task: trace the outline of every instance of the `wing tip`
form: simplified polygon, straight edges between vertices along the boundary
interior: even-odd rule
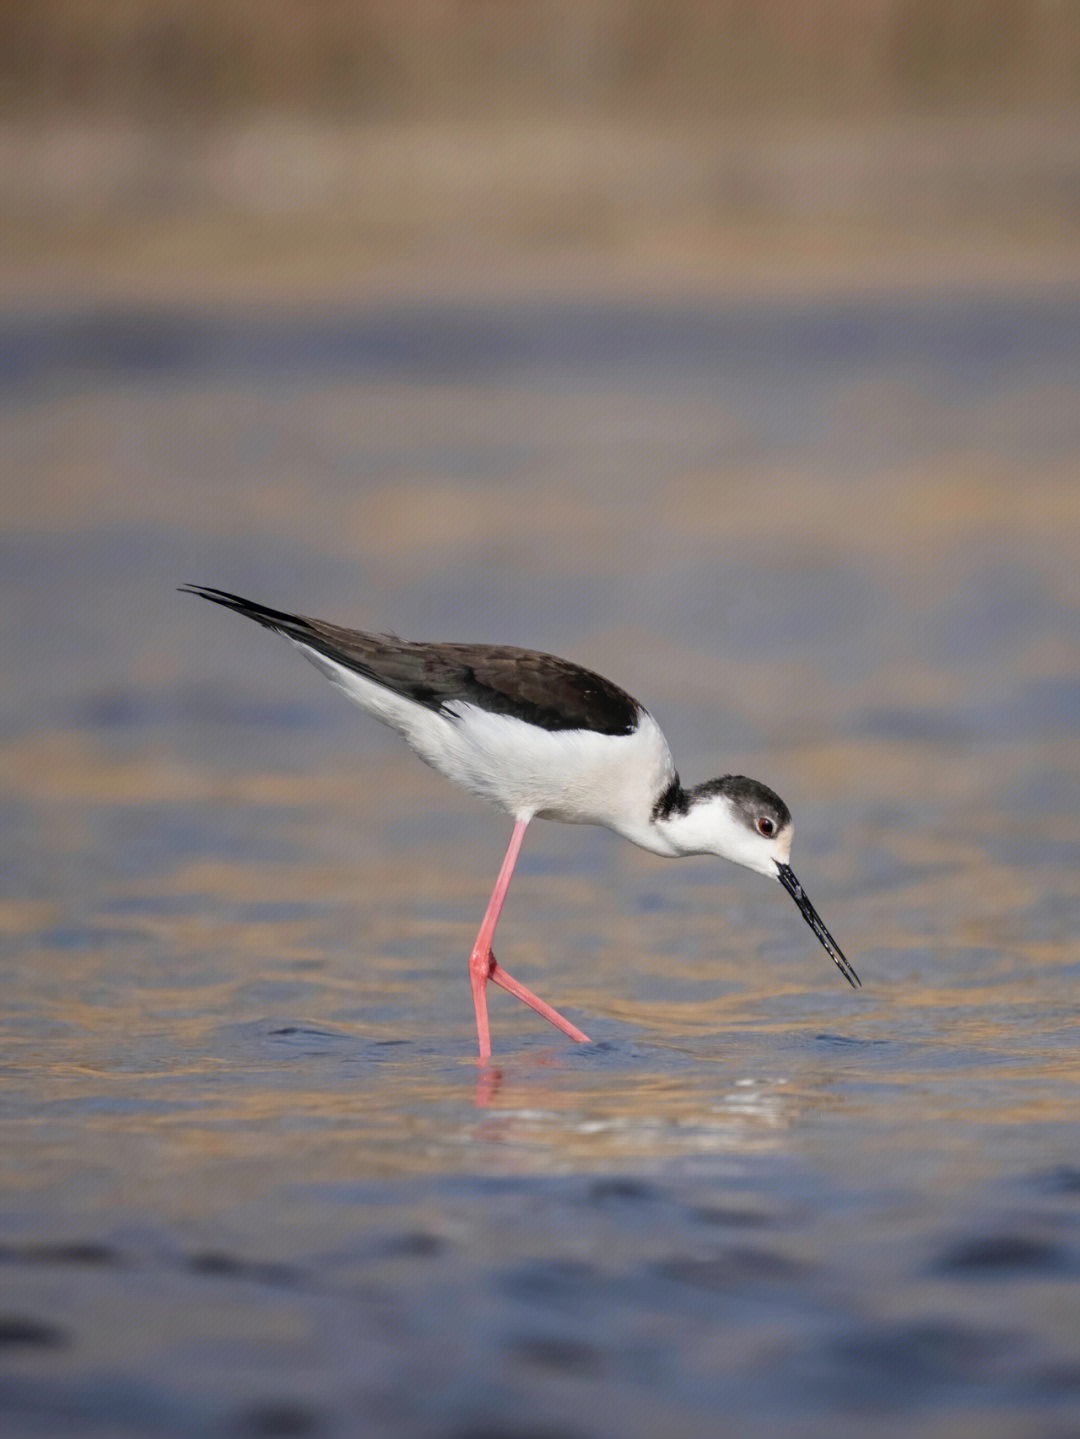
[[[178,587],[177,592],[195,595],[216,603],[235,605],[246,605],[250,603],[238,596],[212,587],[186,583]]]
[[[295,630],[302,630],[310,623],[302,617],[275,610],[235,594],[212,587],[193,584],[186,584],[179,587],[177,592],[191,594],[239,613],[271,629],[287,634]]]

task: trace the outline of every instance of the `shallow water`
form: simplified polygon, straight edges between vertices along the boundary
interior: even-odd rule
[[[723,306],[447,306],[335,314],[19,314],[0,328],[0,439],[9,487],[0,559],[3,999],[0,1253],[0,1410],[13,1432],[588,1436],[728,1433],[1067,1436],[1080,1424],[1080,772],[1079,293]],[[757,775],[783,793],[796,815],[795,869],[864,981],[849,992],[779,888],[714,861],[661,862],[598,830],[532,825],[498,935],[499,959],[592,1036],[574,1048],[500,992],[491,999],[495,1062],[478,1070],[465,961],[510,824],[444,784],[270,635],[174,591],[184,580],[219,585],[283,607],[423,638],[466,638],[540,646],[601,668],[651,706],[688,781],[725,769]]]

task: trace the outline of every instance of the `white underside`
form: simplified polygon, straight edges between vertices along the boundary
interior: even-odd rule
[[[570,823],[600,823],[659,853],[675,853],[650,822],[653,805],[674,774],[673,762],[664,736],[651,716],[643,712],[634,733],[624,736],[603,735],[584,730],[547,731],[510,716],[493,714],[463,702],[437,712],[401,696],[299,643],[297,648],[355,703],[398,732],[426,763],[455,783],[523,820],[539,817]]]

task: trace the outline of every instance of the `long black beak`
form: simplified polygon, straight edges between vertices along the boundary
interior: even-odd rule
[[[788,865],[777,863],[778,879],[794,900],[805,920],[841,973],[852,987],[858,987],[862,984],[857,975],[835,942],[791,869]]]

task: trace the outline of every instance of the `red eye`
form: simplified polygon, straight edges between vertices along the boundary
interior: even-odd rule
[[[756,826],[760,834],[765,837],[772,837],[775,832],[775,825],[773,820],[767,816],[760,816],[756,822]]]

